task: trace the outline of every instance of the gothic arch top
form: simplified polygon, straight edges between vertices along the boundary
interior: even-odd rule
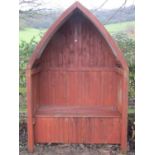
[[[27,66],[27,69],[32,69],[33,66],[37,60],[39,60],[43,53],[46,47],[50,40],[63,24],[74,14],[75,10],[77,10],[85,16],[96,28],[103,37],[110,48],[113,54],[119,63],[122,67],[123,69],[127,70],[128,68],[127,64],[119,48],[116,43],[104,27],[98,20],[94,15],[78,2],[76,2],[68,8],[57,20],[48,30],[43,37],[35,49],[31,57]]]

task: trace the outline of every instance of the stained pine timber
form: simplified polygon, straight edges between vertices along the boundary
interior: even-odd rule
[[[78,2],[75,2],[72,6],[68,8],[50,28],[43,37],[35,49],[30,59],[26,69],[27,85],[27,97],[28,119],[28,148],[29,152],[33,152],[34,148],[34,144],[41,143],[75,143],[98,144],[120,144],[123,152],[127,150],[127,118],[128,96],[128,66],[119,48],[113,39],[96,17]]]

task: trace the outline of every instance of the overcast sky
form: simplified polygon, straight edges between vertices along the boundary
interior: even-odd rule
[[[89,9],[93,9],[97,8],[103,4],[105,0],[41,0],[42,4],[41,8],[46,8],[50,9],[57,8],[65,9],[71,5],[76,1],[78,1],[82,4]],[[107,1],[106,4],[100,9],[112,9],[120,7],[124,2],[126,0],[107,0]],[[125,6],[129,6],[133,4],[134,4],[134,0],[127,0],[127,2]],[[25,5],[25,9],[27,8]]]

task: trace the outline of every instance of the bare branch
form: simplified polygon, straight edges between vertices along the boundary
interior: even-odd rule
[[[124,8],[127,2],[127,0],[125,0],[123,4],[114,12],[114,14],[107,19],[105,23],[104,21],[104,25],[108,24],[111,19],[123,8]]]
[[[30,4],[28,3],[33,4],[40,3],[42,1],[38,0],[19,0],[19,4]]]
[[[108,1],[109,0],[105,0],[98,8],[93,11],[94,14],[97,10],[98,10],[102,8]]]
[[[26,7],[30,9],[28,9],[29,11],[33,10],[37,10],[39,6],[40,6],[44,3],[43,2],[42,0],[19,0],[19,4],[20,8],[19,10],[24,10]]]

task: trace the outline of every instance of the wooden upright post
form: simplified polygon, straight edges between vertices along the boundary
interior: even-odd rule
[[[29,152],[33,152],[34,148],[34,140],[33,125],[33,117],[32,102],[32,87],[31,89],[32,85],[31,70],[29,69],[26,70],[27,87],[27,111],[28,109],[27,113],[28,113],[27,117],[28,133],[28,150]]]
[[[123,93],[122,91],[122,115],[121,119],[122,117],[121,122],[121,151],[122,153],[126,153],[127,151],[127,133],[128,133],[127,131],[128,127],[127,129],[128,125],[128,71],[124,71],[124,76],[121,78],[123,78],[122,89]]]

